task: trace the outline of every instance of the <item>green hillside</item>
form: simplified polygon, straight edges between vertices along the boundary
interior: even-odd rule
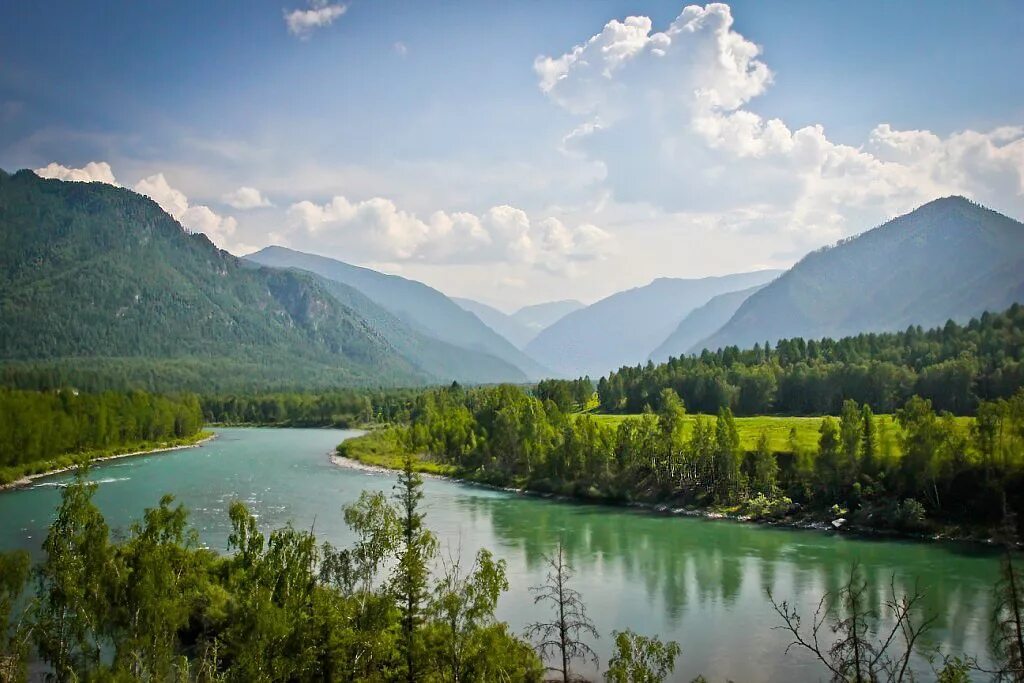
[[[495,365],[492,371],[513,365],[517,370],[514,374],[504,377],[504,381],[521,381],[524,375],[533,380],[550,375],[550,371],[542,367],[511,343],[442,293],[420,282],[348,264],[337,260],[275,246],[270,246],[245,258],[265,266],[284,268],[297,268],[352,287],[417,331],[451,345],[487,355],[503,361],[503,365]]]
[[[277,386],[421,383],[426,377],[398,353],[376,329],[354,311],[339,303],[319,280],[307,274],[252,267],[214,246],[204,234],[189,234],[151,199],[110,185],[43,180],[27,170],[11,175],[0,172],[0,358],[9,384],[59,383],[112,372],[128,383],[166,389]],[[168,369],[165,382],[160,368]]]
[[[778,279],[748,298],[726,325],[699,345],[712,350],[732,344],[747,349],[758,343],[792,337],[835,338],[867,332],[900,331],[913,324],[931,328],[952,320],[963,323],[984,311],[1000,311],[1024,299],[1024,224],[958,196],[932,201],[909,213],[835,246],[809,254]]]

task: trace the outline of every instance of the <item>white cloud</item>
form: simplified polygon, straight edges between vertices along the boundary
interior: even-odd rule
[[[605,183],[617,202],[650,204],[667,212],[738,218],[738,224],[760,230],[769,225],[800,234],[817,243],[860,229],[940,195],[959,193],[1000,207],[1024,210],[1024,128],[1004,127],[985,133],[967,130],[943,138],[928,131],[899,131],[882,122],[860,148],[831,142],[820,124],[793,130],[778,118],[766,119],[745,106],[772,85],[773,73],[760,58],[760,48],[733,29],[733,18],[728,5],[687,6],[665,30],[655,32],[649,17],[610,21],[598,35],[558,57],[539,56],[534,63],[540,89],[555,103],[580,118],[563,140],[565,151],[601,165]]]
[[[219,215],[206,205],[191,205],[186,195],[181,191],[171,186],[161,172],[139,180],[134,187],[135,191],[151,198],[169,214],[192,232],[202,232],[221,248],[227,248],[237,228],[237,221],[232,217]]]
[[[407,46],[404,42],[398,41],[393,44],[393,49],[395,53],[402,57],[406,57],[409,51]]]
[[[152,199],[165,211],[173,217],[179,219],[189,207],[188,200],[184,193],[170,186],[163,173],[158,173],[137,181],[133,190]]]
[[[118,185],[111,168],[107,162],[90,162],[81,168],[70,168],[59,164],[54,161],[46,166],[35,170],[35,174],[43,178],[50,178],[68,181],[87,182],[100,182],[116,186]]]
[[[307,201],[295,203],[288,210],[289,243],[314,244],[321,249],[330,249],[340,258],[352,260],[461,264],[510,263],[532,266],[553,273],[573,274],[580,263],[603,258],[612,248],[612,236],[594,225],[584,224],[571,227],[552,217],[534,221],[521,209],[506,205],[496,206],[479,215],[473,213],[436,211],[424,220],[413,213],[399,209],[390,199],[376,198],[354,202],[342,196],[336,196],[323,205]]]
[[[235,209],[243,210],[257,208],[271,207],[273,204],[255,188],[243,186],[222,196],[222,201]]]
[[[303,40],[307,40],[314,30],[329,25],[344,14],[347,10],[347,5],[338,3],[329,3],[324,0],[310,0],[308,9],[297,9],[290,11],[286,11],[284,16],[286,24],[290,33]]]

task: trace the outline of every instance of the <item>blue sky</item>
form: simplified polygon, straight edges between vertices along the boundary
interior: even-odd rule
[[[1024,89],[1019,86],[1024,59],[1024,7],[1019,3],[739,2],[689,15],[686,30],[669,31],[684,5],[665,2],[438,3],[293,1],[289,2],[16,3],[0,28],[0,167],[81,169],[89,162],[109,163],[111,181],[144,189],[190,228],[204,231],[236,254],[276,242],[421,279],[452,293],[507,307],[570,296],[588,300],[662,276],[698,276],[786,265],[809,249],[859,231],[941,194],[964,193],[1020,219],[1022,215]],[[648,17],[650,29],[609,31],[577,60],[556,61],[628,16]],[[330,12],[331,22],[291,32],[285,18],[293,11]],[[537,57],[550,57],[553,71],[545,72]],[[743,58],[723,69],[737,47]]]

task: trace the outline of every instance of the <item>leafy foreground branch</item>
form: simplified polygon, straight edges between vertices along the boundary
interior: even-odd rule
[[[26,680],[30,659],[54,681],[420,681],[452,683],[543,680],[547,669],[565,683],[598,668],[592,643],[599,635],[573,582],[569,558],[561,543],[550,556],[545,584],[534,588],[535,604],[548,614],[519,636],[494,616],[499,598],[508,588],[505,563],[483,548],[465,568],[459,555],[436,563],[438,542],[423,522],[421,481],[409,459],[391,497],[366,491],[342,512],[356,539],[347,549],[318,543],[313,533],[288,526],[264,535],[243,503],[230,506],[229,557],[201,547],[184,508],[166,495],[117,541],[93,500],[97,488],[82,477],[66,488],[37,566],[31,569],[26,553],[0,554],[0,681]],[[933,620],[917,615],[921,595],[898,596],[893,585],[881,611],[872,605],[867,585],[856,569],[841,590],[823,597],[808,633],[795,610],[784,602],[774,604],[795,643],[818,658],[835,681],[910,681],[912,660]],[[1021,576],[1007,553],[996,619],[995,670],[983,672],[971,658],[941,660],[935,675],[947,683],[965,682],[973,671],[1004,681],[1022,681],[1024,618],[1020,595]],[[672,677],[681,647],[628,630],[612,632],[615,647],[603,674],[607,683],[658,683]],[[31,577],[34,593],[25,595]]]

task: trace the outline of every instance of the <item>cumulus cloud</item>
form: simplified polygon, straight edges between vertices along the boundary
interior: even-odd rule
[[[899,131],[882,122],[858,148],[832,142],[819,124],[793,130],[779,118],[765,118],[747,108],[748,103],[771,87],[773,76],[757,45],[734,30],[731,9],[725,4],[686,7],[666,29],[657,32],[647,16],[609,21],[601,32],[560,56],[539,56],[534,63],[540,89],[556,104],[580,118],[562,141],[565,151],[601,165],[605,182],[618,202],[648,203],[667,211],[739,217],[742,224],[754,226],[769,224],[822,238],[838,236],[941,195],[960,193],[984,202],[1024,209],[1024,128],[1006,127],[987,132],[965,131],[942,137],[928,131]]]
[[[105,162],[90,162],[81,168],[70,168],[52,161],[48,166],[33,170],[39,177],[80,182],[100,182],[112,185],[118,186],[110,165]]]
[[[157,204],[186,228],[194,232],[203,232],[216,244],[225,249],[237,229],[237,221],[232,217],[219,215],[206,205],[191,205],[186,195],[169,184],[163,173],[158,173],[142,179],[136,183],[133,189],[137,192],[153,199]]]
[[[285,12],[284,18],[289,32],[302,40],[306,40],[316,29],[328,26],[347,11],[347,5],[339,3],[329,3],[325,0],[310,0],[308,9],[296,9]]]
[[[336,196],[324,205],[305,200],[294,204],[287,211],[290,242],[307,241],[332,250],[339,257],[357,260],[462,264],[503,263],[526,264],[552,273],[573,274],[581,263],[606,257],[612,247],[612,237],[602,229],[590,224],[568,226],[553,216],[535,221],[523,210],[507,205],[495,206],[481,214],[437,211],[424,218],[399,208],[390,199],[376,198],[354,202],[343,196]]]
[[[222,196],[222,200],[231,207],[241,210],[270,207],[274,205],[266,197],[262,195],[258,189],[251,187],[243,186]]]

